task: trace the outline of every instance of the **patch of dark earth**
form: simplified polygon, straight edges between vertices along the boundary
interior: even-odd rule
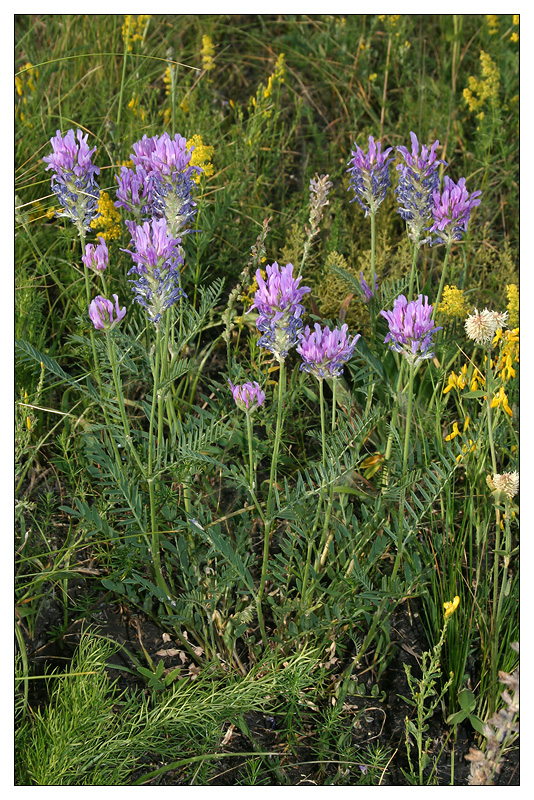
[[[39,614],[33,640],[26,640],[30,669],[33,674],[44,675],[53,669],[68,670],[84,627],[88,626],[120,647],[110,659],[109,678],[120,691],[137,692],[146,691],[146,683],[125,669],[135,670],[135,664],[129,657],[129,652],[144,665],[143,647],[152,659],[164,658],[165,671],[181,666],[185,676],[195,677],[195,666],[185,660],[179,644],[162,635],[162,631],[148,615],[116,601],[110,591],[87,599],[86,584],[82,581],[68,588],[70,599],[83,598],[84,615],[69,621],[65,629],[63,603],[49,596]],[[317,736],[317,726],[324,724],[325,699],[322,709],[305,711],[305,722],[290,751],[278,727],[284,717],[253,712],[244,715],[245,729],[229,721],[221,732],[226,754],[210,766],[203,785],[283,785],[296,786],[329,785],[359,785],[366,764],[346,763],[334,752],[320,764],[314,744]],[[410,694],[403,664],[411,665],[413,677],[420,677],[418,662],[428,645],[419,617],[401,607],[391,619],[391,655],[380,680],[380,697],[347,694],[343,705],[344,720],[350,745],[364,758],[366,749],[373,741],[387,747],[391,756],[380,778],[380,785],[403,786],[409,783],[405,774],[410,772],[406,749],[405,718],[414,714],[414,709],[401,699]],[[439,758],[432,781],[434,785],[451,785],[451,741],[446,741],[450,732],[440,708],[429,721],[425,735],[431,739],[430,766],[425,772],[426,779],[434,762]],[[470,767],[465,757],[471,747],[480,746],[470,725],[459,724],[454,749],[454,785],[467,785]],[[519,750],[515,749],[502,758],[500,774],[494,776],[494,785],[519,786]],[[190,785],[193,775],[190,770],[179,769],[164,772],[144,785]],[[164,766],[156,752],[147,756],[132,775],[131,782]],[[30,681],[29,703],[36,708],[48,702],[45,681]],[[251,756],[239,757],[239,753],[280,753],[279,756],[257,756],[259,781],[250,784],[249,773]],[[370,691],[374,678],[364,675],[354,677],[358,684],[365,682]],[[417,749],[413,742],[411,753],[413,765],[417,770]]]

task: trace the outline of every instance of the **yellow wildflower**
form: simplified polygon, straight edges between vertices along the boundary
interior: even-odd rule
[[[490,35],[494,35],[498,33],[499,27],[499,19],[498,15],[486,14],[486,18],[488,26],[488,31]]]
[[[513,17],[513,24],[514,26],[518,26],[519,24],[519,16],[518,14],[514,14]]]
[[[461,319],[465,319],[469,311],[470,306],[465,297],[463,291],[459,289],[454,285],[450,286],[446,285],[443,291],[442,300],[439,305],[438,312],[451,319],[456,318]]]
[[[215,51],[213,43],[211,38],[207,35],[202,35],[202,46],[201,50],[202,62],[202,68],[207,72],[211,71],[214,67],[214,57]]]
[[[189,164],[192,166],[197,166],[201,167],[205,176],[209,176],[213,175],[214,169],[211,161],[214,150],[213,146],[204,145],[202,138],[199,134],[196,134],[186,142],[186,148],[194,147]],[[198,184],[200,181],[200,174],[196,173],[191,178]]]
[[[98,209],[100,216],[93,220],[90,224],[92,229],[103,228],[97,231],[96,236],[100,236],[107,241],[120,238],[121,234],[121,216],[109,194],[106,192],[101,192],[98,204]]]
[[[498,392],[491,401],[491,408],[502,407],[505,412],[511,417],[513,416],[513,412],[509,405],[507,395],[504,390],[504,387],[501,386]]]
[[[140,14],[135,18],[131,15],[125,15],[124,22],[122,28],[122,36],[124,43],[128,42],[127,48],[128,52],[132,52],[132,43],[135,41],[144,41],[148,29],[149,21],[152,15]]]
[[[500,71],[498,67],[487,53],[481,50],[480,57],[482,78],[478,79],[473,76],[468,77],[468,85],[463,91],[464,99],[468,106],[470,111],[481,110],[482,106],[488,101],[490,105],[494,105],[498,98],[500,83]]]
[[[460,435],[460,433],[457,422],[453,422],[453,429],[451,433],[445,437],[445,441],[452,441],[456,436]]]
[[[447,601],[443,604],[444,610],[444,616],[446,620],[449,617],[455,612],[459,605],[460,601],[459,596],[455,596],[453,601]]]
[[[462,446],[462,452],[456,458],[457,464],[469,453],[474,452],[476,446],[472,439],[468,439],[468,444]]]
[[[133,116],[140,119],[143,122],[146,118],[146,112],[144,108],[139,105],[139,97],[135,92],[128,104],[128,108],[132,111]]]
[[[510,37],[510,41],[516,43],[519,41],[519,37],[518,33],[514,31],[511,35]]]
[[[272,93],[273,84],[275,86],[284,82],[285,76],[285,63],[284,65],[285,54],[281,53],[278,57],[275,65],[275,69],[272,75],[269,76],[267,88],[263,91],[263,98],[268,98]]]
[[[377,78],[377,73],[373,73],[369,75],[369,80],[370,82],[374,82]]]
[[[455,389],[461,392],[469,385],[469,391],[476,391],[478,388],[478,383],[484,384],[485,380],[476,367],[475,367],[471,378],[468,377],[468,365],[464,364],[461,368],[457,376],[455,372],[451,372],[448,378],[448,382],[443,391],[444,395],[453,389]]]
[[[513,365],[519,362],[519,328],[515,328],[504,331],[498,331],[494,339],[493,344],[500,342],[500,349],[496,369],[500,373],[502,381],[505,382],[517,375]]]

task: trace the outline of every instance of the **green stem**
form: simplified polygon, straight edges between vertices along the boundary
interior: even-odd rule
[[[115,389],[124,432],[125,439],[130,451],[136,462],[142,476],[146,479],[145,470],[138,454],[133,444],[129,421],[126,413],[124,400],[117,362],[115,345],[112,341],[112,335],[108,332],[106,337],[108,348],[108,353],[111,365]]]
[[[262,569],[258,593],[256,600],[258,619],[264,647],[268,645],[261,606],[263,597],[266,577],[269,551],[269,545],[270,535],[274,521],[273,498],[273,492],[276,479],[278,458],[282,428],[282,414],[285,385],[285,362],[281,358],[279,373],[278,394],[277,417],[274,443],[270,474],[268,495],[266,513],[266,523],[264,527],[264,535]]]
[[[434,321],[436,317],[444,286],[449,256],[452,244],[447,244],[446,251],[442,271],[441,278],[436,299],[434,305],[431,319]]]
[[[410,274],[409,285],[408,300],[410,303],[413,299],[413,292],[414,282],[416,270],[416,265],[419,247],[418,243],[413,243],[412,264]]]
[[[249,483],[252,491],[254,491],[254,470],[253,447],[253,429],[251,416],[250,412],[246,409],[247,436],[248,440],[249,469]]]
[[[404,485],[407,471],[408,455],[410,447],[410,436],[412,415],[413,399],[413,391],[415,368],[413,362],[410,366],[408,388],[408,402],[404,441],[402,469],[401,476],[401,496],[399,506],[398,533],[397,552],[392,573],[392,580],[394,580],[397,574],[402,556],[403,546],[404,520],[404,514],[405,494],[406,490]]]
[[[149,430],[148,455],[147,477],[149,492],[151,528],[151,546],[155,577],[157,586],[165,593],[166,597],[170,597],[170,592],[162,574],[156,518],[155,479],[153,470],[156,450],[160,446],[160,442],[154,442],[154,427],[156,412],[156,407],[158,403],[160,360],[160,327],[156,324],[155,362],[153,391]]]

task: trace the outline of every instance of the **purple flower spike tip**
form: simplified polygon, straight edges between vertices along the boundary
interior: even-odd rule
[[[455,241],[460,241],[467,228],[471,212],[480,202],[481,191],[476,191],[470,194],[466,191],[465,178],[460,178],[457,184],[445,175],[443,192],[441,194],[438,188],[433,194],[433,203],[432,214],[434,222],[429,232],[437,232],[436,238],[431,244],[445,244],[449,246]]]
[[[355,194],[354,198],[365,212],[365,216],[375,213],[385,198],[391,183],[389,172],[389,165],[395,158],[387,158],[394,148],[388,148],[382,153],[380,142],[375,143],[373,136],[369,136],[369,143],[367,155],[357,144],[352,152],[347,171],[351,177],[349,188],[353,190]]]
[[[69,218],[76,226],[81,238],[90,230],[91,222],[99,216],[98,205],[100,190],[95,178],[99,173],[99,167],[92,164],[91,157],[96,148],[90,149],[87,143],[88,134],[83,135],[79,129],[75,137],[73,130],[69,130],[63,137],[59,129],[54,137],[50,140],[53,150],[49,156],[45,156],[43,160],[47,165],[45,169],[53,171],[51,186],[63,209],[61,213],[57,212],[55,216]]]
[[[259,268],[256,273],[256,279],[258,287],[250,311],[255,308],[258,312],[257,327],[263,334],[258,343],[262,347],[271,351],[279,361],[285,359],[290,348],[298,342],[298,334],[302,327],[301,315],[305,309],[301,302],[305,293],[310,292],[309,287],[300,287],[301,277],[293,278],[293,266],[291,262],[281,269],[276,262],[266,267],[266,281],[262,276]]]
[[[308,325],[302,334],[296,350],[303,359],[300,369],[312,373],[317,379],[332,378],[338,378],[343,372],[343,365],[351,358],[360,335],[355,335],[351,340],[348,335],[348,327],[345,323],[341,328],[337,328],[332,331],[326,325],[323,330],[317,322],[312,332]]]
[[[240,409],[251,413],[263,404],[265,398],[265,394],[261,389],[258,382],[248,382],[241,385],[235,385],[228,379],[233,398],[236,404]]]
[[[431,349],[433,345],[433,336],[441,327],[435,327],[432,318],[433,307],[428,303],[428,298],[421,295],[414,301],[409,302],[403,294],[395,300],[393,310],[389,311],[383,310],[379,313],[388,321],[389,331],[384,341],[389,344],[391,349],[402,354],[410,364],[417,366],[422,360],[430,358],[434,355]]]

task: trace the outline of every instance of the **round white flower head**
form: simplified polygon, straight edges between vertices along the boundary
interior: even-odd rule
[[[500,474],[494,474],[492,477],[492,483],[496,490],[505,493],[510,500],[519,492],[519,474],[516,470],[512,472],[507,472]]]
[[[465,329],[468,337],[476,343],[482,346],[489,346],[493,339],[497,330],[505,325],[508,316],[508,312],[500,312],[490,311],[486,308],[480,312],[475,308],[474,314],[468,316],[465,322]]]

